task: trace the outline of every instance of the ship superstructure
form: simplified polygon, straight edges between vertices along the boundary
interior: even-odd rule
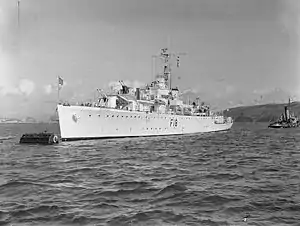
[[[157,57],[162,63],[162,72],[156,75],[155,80],[143,87],[135,88],[128,87],[123,81],[120,81],[120,88],[109,94],[99,90],[99,97],[96,102],[83,105],[58,104],[58,113],[61,136],[63,140],[121,137],[148,136],[169,135],[195,133],[219,131],[231,129],[233,122],[231,118],[214,114],[207,105],[201,104],[194,102],[191,104],[183,102],[180,97],[180,91],[178,87],[172,87],[172,75],[171,64],[175,59],[177,67],[179,68],[180,54],[171,53],[167,48],[163,48]]]

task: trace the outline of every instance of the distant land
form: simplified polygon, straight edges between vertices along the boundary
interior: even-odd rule
[[[36,118],[31,117],[27,117],[22,119],[14,118],[0,118],[0,123],[6,123],[4,124],[13,123],[46,123],[44,122],[50,123],[54,123],[58,121],[56,120],[55,116],[51,116],[48,121],[41,121],[34,119]]]
[[[231,107],[228,111],[224,112],[224,115],[229,116],[233,118],[235,122],[268,122],[272,120],[276,120],[284,111],[284,107],[288,104],[266,104],[251,106],[244,106],[232,108]],[[300,116],[300,102],[292,102],[291,105],[292,111],[296,114],[294,115]]]
[[[284,104],[266,104],[250,106],[244,106],[229,108],[228,111],[224,111],[224,115],[229,116],[233,118],[235,122],[268,122],[272,120],[276,120],[284,110],[284,106],[288,103]],[[38,121],[32,117],[27,117],[23,119],[9,118],[0,118],[0,123],[40,123],[41,121]],[[292,111],[298,116],[300,116],[300,102],[292,102],[291,105]],[[56,116],[52,114],[48,120],[42,121],[47,123],[56,123],[58,120]]]

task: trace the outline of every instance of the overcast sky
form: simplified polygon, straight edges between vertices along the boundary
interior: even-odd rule
[[[192,89],[200,93],[203,100],[209,101],[216,105],[229,106],[239,103],[250,104],[262,95],[281,101],[287,92],[300,97],[300,46],[298,34],[300,34],[300,0],[144,0],[21,0],[20,5],[19,23],[18,25],[17,0],[0,0],[0,116],[44,115],[56,109],[52,101],[56,100],[57,92],[53,89],[58,75],[62,76],[67,84],[61,91],[61,97],[65,99],[80,100],[93,96],[93,90],[106,86],[113,81],[122,79],[134,84],[145,83],[151,81],[151,55],[156,54],[159,49],[168,45],[168,37],[170,37],[172,50],[180,52],[186,52],[187,56],[182,57],[180,69],[174,69],[174,85],[178,85],[181,90]]]

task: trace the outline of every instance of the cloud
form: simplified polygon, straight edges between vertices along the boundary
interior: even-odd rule
[[[17,85],[15,86],[13,86],[10,84],[4,86],[0,86],[0,93],[2,96],[15,95],[23,95],[28,96],[32,94],[34,92],[35,88],[35,83],[32,81],[28,79],[21,79]]]
[[[253,94],[262,95],[270,92],[272,90],[268,89],[261,89],[259,90],[255,89],[254,91],[253,89]]]
[[[5,87],[3,86],[1,87],[0,88],[0,93],[2,96],[15,95],[19,95],[20,93],[18,89],[19,88],[6,86]]]
[[[26,94],[24,95],[29,96],[32,92],[33,94],[34,88],[35,90],[35,85],[33,81],[26,79],[22,79],[19,84],[19,88],[18,86],[20,92],[22,93],[20,94]]]
[[[263,103],[267,103],[280,102],[284,101],[286,102],[291,95],[290,93],[280,88],[276,87],[272,88],[267,88],[259,90],[254,90],[252,94],[259,95],[258,100],[256,100],[256,102]]]

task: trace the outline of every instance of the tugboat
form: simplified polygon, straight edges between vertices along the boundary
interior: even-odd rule
[[[290,103],[290,98],[289,101],[288,106],[286,106],[284,107],[284,111],[280,116],[278,120],[269,124],[268,128],[292,128],[299,127],[300,125],[298,117],[293,114],[295,113],[291,113],[290,108],[291,110]]]

